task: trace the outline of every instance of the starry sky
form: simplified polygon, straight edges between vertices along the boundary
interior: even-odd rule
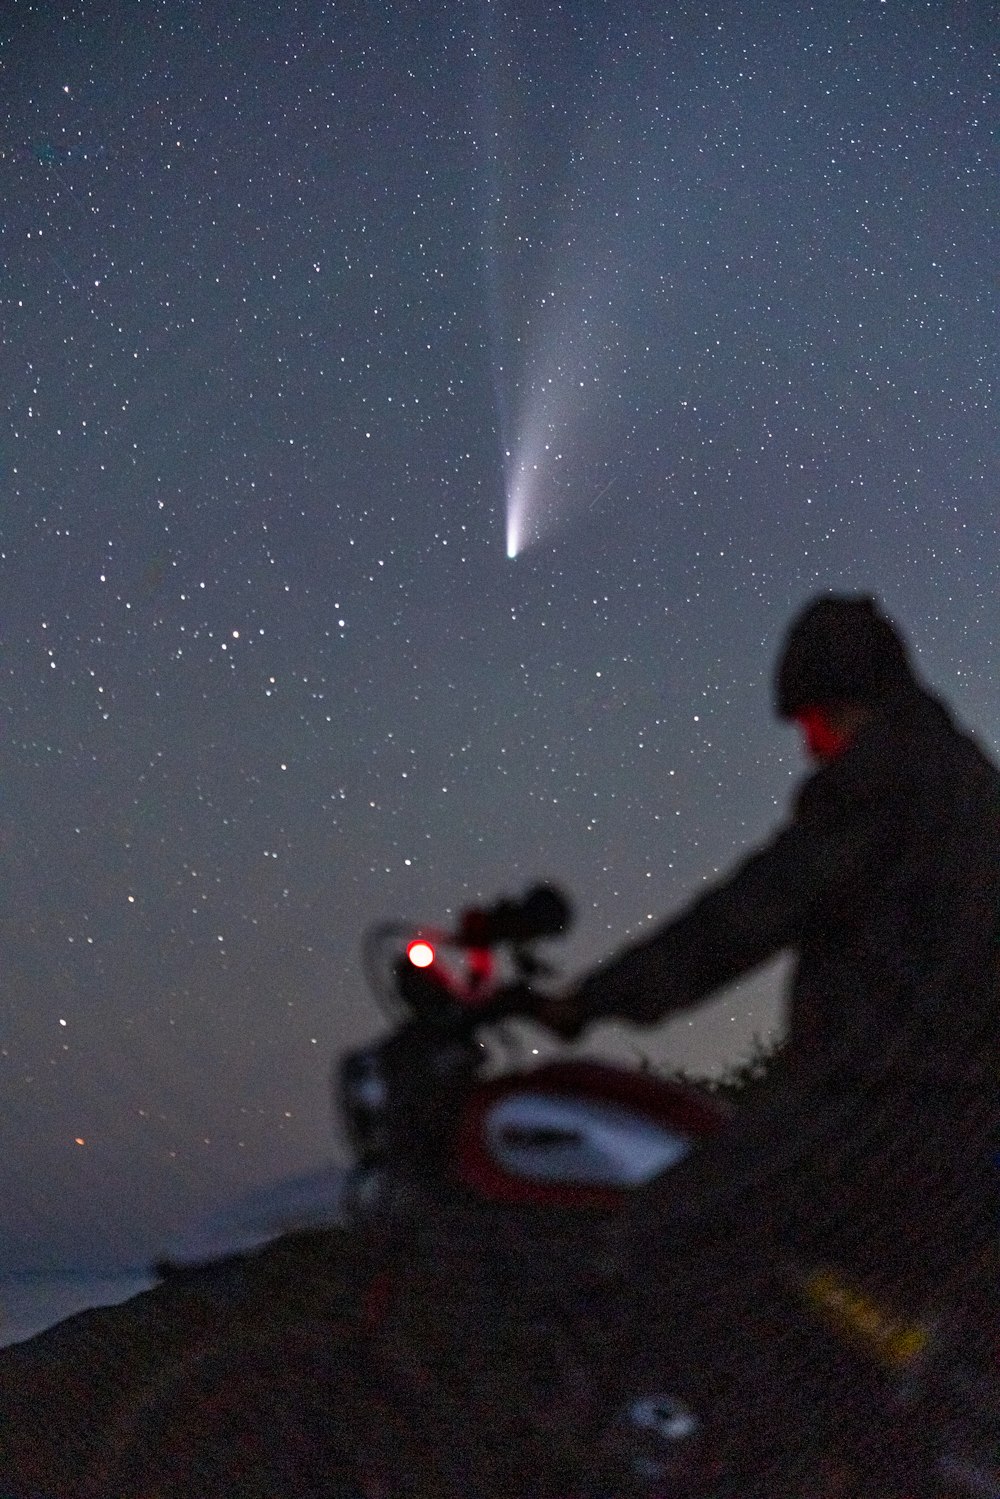
[[[592,0],[258,0],[253,7],[193,0],[5,6],[0,24],[0,656],[2,928],[0,1257],[6,1270],[134,1264],[192,1216],[336,1152],[326,1084],[331,1058],[381,1024],[358,965],[363,929],[393,915],[442,922],[466,904],[552,878],[573,895],[578,924],[557,955],[572,975],[676,907],[776,826],[805,767],[793,734],[770,716],[771,661],[789,616],[820,588],[875,590],[909,635],[922,673],[991,749],[1000,748],[996,501],[996,111],[988,84],[1000,11],[976,0],[781,0],[769,5]],[[653,1034],[607,1030],[603,1045],[710,1070],[781,1026],[778,969]]]

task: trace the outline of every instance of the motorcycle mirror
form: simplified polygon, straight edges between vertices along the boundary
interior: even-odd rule
[[[488,947],[506,943],[517,945],[560,934],[572,923],[572,910],[566,897],[553,886],[541,884],[532,888],[519,902],[503,899],[486,909],[474,908],[462,912],[458,940],[466,945]]]

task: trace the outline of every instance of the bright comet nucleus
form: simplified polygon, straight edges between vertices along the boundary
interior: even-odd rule
[[[513,503],[509,503],[507,508],[506,531],[506,554],[509,559],[515,558],[518,551],[518,535],[517,520]]]
[[[544,434],[539,417],[535,413],[526,423],[517,450],[508,466],[506,477],[506,556],[512,559],[524,551],[529,544],[538,537],[536,490],[540,480],[539,456],[544,446]]]

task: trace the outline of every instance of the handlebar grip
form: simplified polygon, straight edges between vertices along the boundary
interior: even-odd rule
[[[474,1015],[476,1023],[493,1023],[516,1016],[534,1017],[544,1002],[542,997],[533,992],[527,984],[522,982],[516,982],[506,986],[491,996],[481,1004],[469,1009],[470,1015]]]
[[[531,990],[527,984],[520,983],[508,986],[484,1005],[477,1013],[477,1019],[483,1023],[491,1023],[518,1015],[533,1020],[566,1041],[576,1041],[589,1024],[590,1016],[575,1004],[573,994],[541,994]]]

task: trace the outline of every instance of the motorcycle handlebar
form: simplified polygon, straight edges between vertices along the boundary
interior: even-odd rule
[[[449,932],[393,923],[376,926],[367,934],[361,954],[368,983],[388,1013],[397,1011],[401,1000],[405,1010],[443,1024],[456,1024],[464,1014],[476,1025],[518,1014],[538,1017],[547,1000],[531,990],[529,979],[550,971],[530,950],[533,942],[565,932],[573,917],[568,900],[552,885],[535,885],[519,900],[502,899],[487,907],[463,910],[454,930]],[[507,947],[516,978],[496,988],[500,974],[492,950]],[[463,965],[458,972],[446,961],[438,963],[436,947],[464,952]],[[400,951],[406,942],[406,959]]]
[[[577,1040],[590,1022],[590,1017],[581,1014],[574,1004],[572,991],[565,993],[541,993],[533,989],[528,982],[518,981],[505,986],[481,1003],[470,1006],[463,1011],[463,1019],[471,1029],[516,1018],[528,1019],[548,1030],[561,1041],[570,1042]]]

